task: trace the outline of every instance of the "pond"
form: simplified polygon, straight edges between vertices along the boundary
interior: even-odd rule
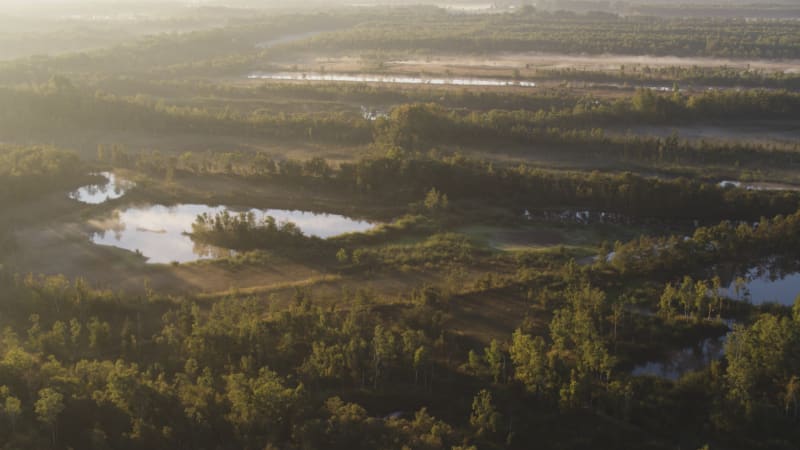
[[[206,213],[212,216],[227,209],[221,206],[213,206],[193,204],[183,204],[174,206],[148,205],[113,211],[109,216],[93,220],[89,223],[95,228],[90,238],[94,244],[112,246],[139,253],[148,259],[148,263],[158,263],[165,264],[175,262],[183,263],[216,258],[230,254],[227,250],[196,244],[187,234],[198,215]],[[265,210],[236,210],[235,212],[252,212],[258,220],[271,216],[279,222],[289,221],[295,223],[306,235],[327,238],[351,232],[365,232],[376,225],[366,221],[355,220],[341,215],[321,214],[303,211],[269,209]]]
[[[129,190],[135,186],[133,182],[119,178],[114,173],[108,172],[99,172],[91,175],[104,177],[107,181],[105,184],[95,184],[82,187],[75,191],[68,194],[70,198],[85,204],[101,204],[111,200],[121,198]]]
[[[536,87],[536,82],[483,78],[450,78],[428,77],[417,77],[398,75],[353,74],[333,73],[307,73],[285,72],[283,73],[255,73],[248,75],[248,79],[256,79],[290,81],[321,81],[344,82],[371,83],[407,84],[436,85],[477,86],[502,87],[516,86],[521,87]]]
[[[769,267],[763,266],[752,268],[744,273],[743,277],[744,283],[737,291],[735,280],[721,289],[721,293],[729,298],[747,301],[757,305],[768,303],[775,303],[791,307],[800,292],[800,273],[794,272],[784,272],[778,269],[774,264]],[[713,361],[721,359],[724,353],[724,346],[726,335],[718,338],[705,340],[700,345],[683,349],[675,352],[662,361],[652,361],[635,367],[632,371],[633,375],[644,375],[655,376],[677,381],[686,372],[701,370],[706,367]],[[733,327],[733,321],[728,321],[728,328]]]
[[[722,294],[733,299],[749,301],[754,304],[775,303],[791,307],[800,293],[800,273],[783,273],[763,267],[756,267],[747,271],[743,278],[746,283],[737,290],[736,281],[731,282],[727,287],[722,289]]]
[[[677,380],[687,372],[702,370],[707,367],[710,363],[723,357],[724,353],[724,349],[725,337],[704,340],[700,345],[683,349],[672,354],[664,361],[654,361],[636,366],[631,373],[635,376],[652,376],[659,377],[671,380]]]

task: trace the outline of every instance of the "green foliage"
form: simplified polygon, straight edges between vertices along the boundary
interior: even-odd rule
[[[212,215],[205,213],[198,216],[192,226],[192,239],[199,242],[225,248],[239,250],[270,249],[280,251],[304,247],[323,247],[322,239],[305,236],[297,225],[291,222],[284,222],[278,223],[274,217],[268,216],[257,222],[254,212],[244,212],[237,214],[232,214],[227,210]]]
[[[258,443],[282,441],[288,437],[285,433],[289,428],[292,418],[292,410],[296,408],[297,399],[300,394],[300,390],[288,388],[281,381],[277,374],[267,369],[261,369],[257,377],[251,378],[241,373],[225,376],[226,396],[231,406],[227,418],[243,441],[247,443],[245,448],[260,448]]]
[[[483,250],[476,248],[465,236],[452,233],[445,233],[431,236],[419,243],[406,245],[402,244],[395,244],[372,248],[363,248],[355,250],[352,255],[352,263],[359,267],[376,267],[413,268],[425,269],[457,265],[470,265]]]
[[[730,386],[729,395],[751,414],[763,404],[772,405],[782,409],[787,393],[790,405],[794,407],[796,387],[795,375],[800,368],[795,354],[800,345],[800,334],[796,323],[787,318],[781,318],[771,315],[763,315],[750,327],[737,326],[727,340],[725,351],[728,362],[727,377]]]
[[[522,383],[531,392],[535,394],[543,393],[549,384],[548,378],[548,364],[546,344],[543,338],[539,337],[534,338],[518,329],[514,333],[512,337],[512,343],[509,350],[511,359],[514,366],[514,376],[516,380]]]
[[[389,17],[294,45],[303,48],[313,47],[318,50],[363,50],[402,51],[421,50],[464,53],[517,52],[535,51],[562,54],[610,54],[771,58],[797,58],[799,43],[795,33],[797,25],[790,20],[771,21],[726,19],[710,19],[702,17],[659,17],[652,15],[630,15],[622,17],[611,14],[575,14],[561,11],[555,12],[537,11],[530,14],[499,14],[451,15],[441,11],[407,9],[395,12]]]
[[[492,402],[492,396],[490,392],[486,390],[481,390],[474,398],[472,405],[472,412],[470,416],[470,424],[476,431],[476,436],[483,437],[497,432],[501,418],[501,416],[496,410]]]
[[[663,276],[678,271],[683,273],[702,271],[711,265],[723,262],[753,265],[770,258],[777,258],[794,254],[800,246],[796,234],[800,225],[800,212],[784,216],[777,216],[771,219],[762,218],[760,222],[750,224],[743,222],[735,225],[728,221],[712,226],[697,228],[691,238],[675,236],[656,238],[641,237],[616,248],[612,264],[623,273],[659,273]],[[703,300],[697,293],[691,279],[684,279],[681,287],[678,291],[670,290],[663,303],[665,314],[680,306],[688,316],[688,309],[697,309],[697,305],[691,305],[692,299]],[[744,295],[743,280],[736,280],[737,295]],[[711,307],[721,299],[716,295],[712,295]]]
[[[81,172],[82,166],[76,154],[48,148],[40,148],[36,147],[24,148],[0,146],[0,205],[16,204],[59,189],[65,189],[71,185],[75,185],[87,175]]]
[[[16,104],[21,107],[15,111],[0,112],[0,130],[9,133],[33,133],[66,132],[76,127],[90,127],[110,130],[160,132],[196,132],[200,130],[209,135],[236,135],[282,139],[307,139],[323,142],[337,141],[343,144],[361,144],[369,142],[371,135],[369,123],[361,117],[343,114],[290,114],[273,115],[228,113],[223,115],[208,110],[169,105],[140,96],[128,98],[79,90],[47,90],[38,92],[0,88],[0,101]]]

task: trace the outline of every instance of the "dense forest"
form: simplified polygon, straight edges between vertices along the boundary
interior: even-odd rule
[[[0,129],[10,135],[33,134],[49,137],[81,127],[91,130],[103,129],[157,133],[190,133],[245,136],[282,141],[306,141],[342,145],[377,145],[380,151],[388,145],[404,151],[427,151],[436,148],[479,147],[492,153],[498,146],[531,146],[525,151],[536,152],[536,146],[546,145],[566,154],[597,155],[652,165],[727,164],[762,164],[775,167],[794,166],[797,162],[795,147],[783,148],[747,143],[705,141],[698,143],[681,140],[677,135],[664,138],[635,135],[607,136],[604,127],[644,125],[667,125],[727,121],[779,120],[795,114],[800,107],[797,94],[784,91],[713,92],[691,95],[657,93],[647,89],[640,89],[628,99],[608,102],[587,97],[555,100],[555,95],[508,97],[458,95],[449,100],[466,106],[475,104],[510,103],[523,109],[466,110],[462,107],[446,107],[433,103],[398,103],[387,117],[371,122],[355,111],[278,113],[259,110],[244,112],[172,105],[145,96],[123,97],[100,93],[92,94],[75,87],[66,79],[57,77],[35,90],[1,90],[0,97],[18,107],[0,114]],[[357,90],[352,95],[382,96],[381,91]],[[326,95],[324,91],[312,91],[312,95]]]
[[[726,433],[747,431],[749,449],[768,437],[768,448],[790,448],[797,438],[796,362],[792,350],[798,345],[797,314],[764,314],[751,326],[737,328],[728,339],[725,363],[670,387],[628,377],[616,368],[642,327],[654,327],[632,316],[609,323],[625,297],[617,298],[576,280],[592,274],[552,271],[554,287],[565,282],[567,289],[542,295],[557,308],[545,331],[524,328],[478,352],[457,350],[465,345],[442,329],[450,303],[460,300],[429,288],[401,302],[401,319],[380,310],[381,300],[359,291],[344,311],[317,307],[307,292],[297,291],[293,306],[282,312],[267,312],[257,299],[224,299],[208,310],[189,300],[155,296],[128,298],[90,289],[82,280],[4,276],[3,318],[17,324],[4,332],[0,376],[4,384],[4,434],[10,446],[62,446],[101,448],[260,448],[268,446],[307,448],[434,448],[495,447],[524,442],[566,446],[581,445],[565,439],[558,429],[541,429],[554,410],[580,430],[611,420],[664,433],[692,422],[681,411],[714,417],[711,424],[723,441]],[[330,393],[356,398],[389,415],[413,398],[456,396],[457,401],[440,410],[452,424],[435,419],[425,408],[387,420],[369,415],[363,407]],[[610,430],[610,435],[594,434],[593,440],[627,448],[642,437]],[[679,315],[651,329],[691,326]],[[477,288],[504,291],[533,281],[522,275],[507,286]],[[697,409],[698,396],[704,399],[708,411]],[[671,419],[658,424],[647,421],[654,416]],[[397,391],[407,392],[406,401],[392,395]],[[474,400],[456,393],[475,392]],[[523,262],[524,272],[538,269]]]
[[[577,14],[568,12],[546,12],[528,8],[514,14],[461,16],[456,18],[443,12],[414,10],[396,11],[391,19],[378,20],[347,30],[312,39],[305,45],[309,48],[337,51],[346,49],[394,51],[429,50],[456,52],[483,53],[503,51],[533,51],[572,54],[617,54],[724,57],[743,58],[795,58],[798,54],[798,42],[791,21],[750,21],[739,19],[678,18],[670,19],[642,16],[625,17],[604,13]]]

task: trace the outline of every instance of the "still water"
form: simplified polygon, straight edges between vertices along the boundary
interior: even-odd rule
[[[77,201],[88,204],[101,204],[107,201],[121,198],[129,190],[135,186],[133,182],[119,178],[114,173],[108,172],[101,172],[93,175],[101,176],[106,179],[106,183],[85,186],[69,194],[69,197]]]
[[[197,244],[186,234],[191,231],[192,225],[198,215],[205,213],[212,215],[224,211],[225,207],[194,204],[183,204],[174,206],[151,205],[136,207],[115,211],[108,216],[90,222],[97,229],[91,235],[91,241],[96,244],[116,247],[140,253],[152,263],[190,262],[227,255],[227,251]],[[323,214],[301,211],[268,209],[264,210],[252,209],[258,221],[270,215],[280,222],[289,221],[295,223],[306,235],[327,238],[351,232],[364,232],[374,227],[373,223],[356,220],[341,215]]]
[[[745,272],[743,278],[745,282],[737,289],[736,282],[732,282],[728,287],[722,287],[721,294],[732,299],[748,301],[756,305],[767,303],[775,303],[791,307],[800,293],[800,273],[794,272],[782,273],[776,269],[771,270],[765,267],[756,267]],[[632,372],[633,375],[647,375],[660,377],[672,380],[677,380],[687,372],[701,370],[708,366],[711,362],[723,358],[725,336],[719,338],[706,340],[696,347],[689,347],[673,353],[666,360],[649,362],[635,367]]]
[[[708,366],[711,362],[721,359],[724,353],[725,336],[714,339],[707,339],[697,346],[683,349],[674,353],[665,361],[650,362],[637,366],[633,369],[632,374],[636,376],[654,376],[672,380],[677,380],[683,375],[688,372],[701,370]]]
[[[515,86],[522,87],[536,87],[535,82],[497,79],[469,78],[456,78],[418,77],[394,75],[378,75],[362,74],[354,75],[339,73],[254,73],[249,75],[247,79],[257,79],[291,81],[322,81],[345,82],[376,83],[436,85],[478,86],[501,87]]]
[[[737,291],[735,281],[722,290],[722,294],[732,299],[748,301],[754,304],[775,303],[787,306],[793,305],[800,292],[800,273],[781,273],[776,270],[771,270],[761,267],[749,269],[744,276],[745,284]]]

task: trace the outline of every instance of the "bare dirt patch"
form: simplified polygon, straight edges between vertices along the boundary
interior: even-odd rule
[[[470,294],[457,297],[450,301],[451,319],[447,325],[448,329],[455,334],[485,345],[493,339],[504,340],[520,325],[530,308],[530,303],[520,296],[510,296],[506,294],[495,294],[483,292],[477,294]]]

